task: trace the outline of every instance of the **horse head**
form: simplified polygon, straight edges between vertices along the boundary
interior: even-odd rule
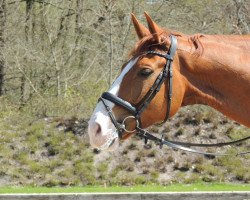
[[[147,28],[139,22],[132,13],[132,21],[139,40],[131,52],[131,59],[126,63],[123,66],[120,74],[106,94],[97,105],[89,122],[88,131],[91,145],[96,148],[107,149],[113,149],[118,146],[118,124],[123,126],[120,135],[123,140],[136,133],[136,126],[140,125],[141,128],[146,128],[154,124],[164,121],[166,118],[166,113],[168,113],[169,117],[173,116],[181,106],[183,97],[185,92],[182,78],[179,72],[180,68],[177,52],[170,61],[173,66],[173,82],[169,88],[169,78],[163,80],[160,86],[156,83],[163,71],[169,61],[164,55],[168,53],[172,44],[170,35],[180,36],[180,33],[172,33],[163,29],[156,24],[146,12],[145,14],[149,28]],[[153,97],[150,96],[150,90],[154,90],[151,86],[158,88]],[[122,105],[118,102],[123,101],[132,108],[128,110],[126,106]],[[170,88],[173,91],[171,105],[169,96]],[[140,110],[139,117],[134,115],[138,115],[138,110]],[[141,107],[143,107],[143,111],[140,111]],[[132,113],[134,108],[136,112]],[[147,105],[144,105],[146,100]]]

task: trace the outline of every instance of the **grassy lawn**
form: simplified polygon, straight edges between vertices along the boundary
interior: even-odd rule
[[[13,193],[83,193],[106,192],[181,192],[204,191],[250,191],[250,184],[194,184],[190,184],[186,185],[180,184],[174,184],[166,186],[150,185],[141,185],[128,187],[124,186],[120,186],[106,187],[102,186],[72,187],[54,187],[50,188],[42,187],[4,187],[0,188],[0,194]]]

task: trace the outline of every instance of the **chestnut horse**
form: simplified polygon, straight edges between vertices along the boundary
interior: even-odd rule
[[[131,52],[131,59],[123,66],[120,74],[108,91],[112,95],[118,97],[135,109],[143,100],[161,72],[167,61],[164,57],[144,52],[157,52],[162,55],[167,53],[171,48],[171,34],[177,39],[176,52],[173,58],[172,64],[173,68],[172,95],[172,100],[168,111],[168,105],[170,102],[168,95],[170,90],[168,81],[163,82],[158,92],[150,102],[140,116],[140,127],[145,128],[157,123],[164,121],[167,112],[172,116],[183,106],[197,104],[203,104],[212,107],[228,117],[250,128],[250,35],[241,36],[239,35],[209,35],[197,34],[192,36],[177,32],[162,29],[145,13],[148,25],[148,28],[141,24],[132,13],[132,21],[139,40],[135,47]],[[97,105],[89,122],[88,133],[90,138],[90,142],[93,147],[103,149],[113,149],[118,146],[118,134],[115,122],[122,122],[125,118],[126,122],[123,127],[122,140],[127,138],[137,131],[129,131],[134,129],[136,122],[131,116],[131,112],[123,106],[102,98]]]

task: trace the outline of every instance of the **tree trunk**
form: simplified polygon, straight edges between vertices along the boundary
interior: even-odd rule
[[[24,31],[25,33],[25,42],[28,43],[29,41],[29,37],[30,27],[29,23],[31,15],[32,8],[33,4],[33,0],[26,0],[26,15]],[[26,91],[25,87],[26,83],[26,79],[25,75],[27,72],[27,71],[24,67],[23,69],[23,73],[21,78],[20,93],[21,91],[20,103],[22,107],[25,103],[25,97]],[[27,58],[25,55],[24,60],[25,65],[27,62]]]
[[[77,36],[81,33],[81,24],[80,26],[81,22],[81,15],[83,11],[82,7],[83,9],[82,3],[84,3],[80,0],[76,0],[76,6],[75,10],[76,8],[75,23],[75,32]]]
[[[4,36],[4,32],[6,21],[6,7],[5,0],[0,0],[0,96],[2,96],[4,92],[4,78],[5,62],[4,55],[3,55],[5,44]]]

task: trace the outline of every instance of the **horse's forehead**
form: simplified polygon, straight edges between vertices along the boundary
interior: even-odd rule
[[[119,91],[120,87],[121,84],[123,80],[126,75],[132,68],[136,62],[138,58],[134,58],[136,59],[132,59],[125,65],[120,74],[114,82],[109,90],[109,92],[115,95],[117,95]]]
[[[165,59],[162,59],[159,57],[155,55],[150,55],[148,56],[146,58],[146,56],[142,58],[138,61],[138,67],[143,67],[148,65],[149,66],[153,66],[153,64],[157,64],[161,61]]]

